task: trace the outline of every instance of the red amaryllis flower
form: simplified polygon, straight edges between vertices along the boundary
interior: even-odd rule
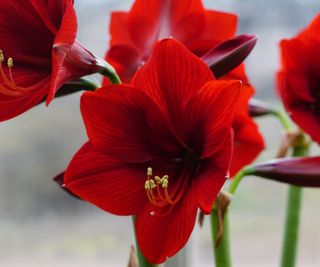
[[[110,44],[110,49],[107,53],[106,58],[115,68],[123,81],[129,82],[137,69],[140,66],[149,58],[154,44],[159,40],[169,37],[173,37],[181,42],[191,51],[197,55],[201,56],[220,43],[234,36],[236,31],[237,21],[236,15],[212,10],[205,10],[200,0],[186,0],[182,1],[178,0],[156,0],[152,1],[144,0],[136,0],[134,4],[129,12],[113,12],[111,16],[110,33],[111,37]]]
[[[154,53],[148,62],[138,70],[130,85],[115,85],[84,94],[81,100],[81,109],[89,138],[88,142],[77,152],[67,169],[64,179],[66,187],[81,198],[88,201],[109,212],[119,215],[135,215],[137,237],[141,250],[151,263],[161,263],[181,249],[187,241],[193,229],[198,208],[206,213],[210,213],[215,198],[225,181],[231,157],[232,141],[231,127],[235,105],[240,89],[240,81],[215,81],[209,68],[198,58],[192,54],[182,45],[172,39],[165,39],[155,46]]]
[[[136,0],[130,12],[112,12],[110,28],[111,39],[110,43],[111,47],[106,56],[107,61],[114,66],[123,81],[129,82],[137,69],[149,58],[153,45],[160,39],[171,36],[184,44],[188,49],[199,57],[203,56],[223,42],[231,38],[235,35],[237,24],[237,15],[210,10],[205,10],[200,0],[190,0],[182,1],[176,0],[156,1]],[[235,132],[235,155],[231,166],[232,175],[245,165],[251,163],[264,148],[264,143],[255,123],[250,117],[248,113],[248,100],[254,94],[254,89],[249,85],[248,80],[245,74],[243,64],[221,79],[235,79],[242,80],[246,85],[237,105],[237,115],[234,122]],[[244,36],[238,40],[239,46],[245,40],[255,43],[255,39],[250,36]],[[227,48],[237,40],[235,40],[222,49],[230,52]],[[250,45],[250,52],[254,45]],[[107,80],[105,84],[110,84]]]
[[[281,52],[282,68],[278,74],[278,88],[285,107],[293,120],[318,143],[320,143],[320,52],[320,15],[318,15],[309,26],[294,38],[287,40],[282,40],[280,44],[281,48]]]
[[[1,0],[0,5],[1,13],[0,22],[0,121],[6,120],[16,116],[31,108],[47,95],[47,104],[52,100],[57,90],[67,81],[102,70],[96,58],[88,51],[76,40],[77,23],[75,11],[73,5],[73,0],[28,0],[24,1],[10,0]],[[2,65],[7,60],[7,66]]]

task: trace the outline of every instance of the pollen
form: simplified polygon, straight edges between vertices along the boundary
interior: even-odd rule
[[[11,58],[8,58],[7,63],[8,68],[13,68],[13,58],[9,57]]]
[[[2,50],[0,50],[0,62],[3,63],[4,61],[4,55]]]
[[[145,183],[145,188],[149,201],[154,205],[160,207],[162,207],[168,204],[173,205],[177,202],[173,201],[169,194],[168,190],[169,184],[169,177],[168,175],[164,175],[163,177],[158,176],[154,176],[152,180],[153,171],[151,167],[148,167],[147,172],[147,179]]]

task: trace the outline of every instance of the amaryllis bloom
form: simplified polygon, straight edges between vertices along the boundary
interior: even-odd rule
[[[180,41],[192,52],[199,57],[203,56],[212,49],[218,46],[222,42],[234,37],[237,26],[237,15],[211,10],[205,10],[200,0],[156,0],[152,1],[144,0],[136,0],[133,6],[129,12],[113,12],[111,17],[110,32],[111,37],[110,44],[110,48],[106,56],[107,61],[114,66],[123,81],[129,82],[138,68],[144,64],[151,54],[152,48],[157,41],[170,36]],[[249,98],[254,94],[254,88],[250,86],[247,78],[245,74],[243,65],[241,65],[222,79],[233,79],[242,80],[246,85],[240,98],[236,108],[237,115],[234,122],[235,132],[235,156],[232,163],[232,175],[247,164],[251,163],[264,148],[263,138],[259,132],[256,124],[250,117],[248,111],[248,104]],[[110,83],[106,80],[105,85]]]
[[[147,0],[136,0],[129,12],[113,12],[111,16],[110,31],[111,38],[110,43],[110,48],[106,56],[107,61],[114,66],[123,82],[129,82],[133,76],[138,67],[142,65],[149,57],[153,47],[156,42],[164,38],[171,37],[180,41],[191,51],[198,56],[202,56],[217,45],[235,35],[237,24],[237,15],[211,10],[205,10],[201,0],[155,0],[151,1]]]
[[[291,39],[282,40],[280,44],[281,48],[281,53],[282,67],[278,75],[278,88],[285,107],[293,120],[318,143],[320,143],[320,14],[311,23],[311,24],[295,37]]]
[[[52,100],[57,90],[66,82],[79,77],[103,70],[96,58],[88,51],[76,40],[77,22],[75,11],[73,5],[73,0],[27,0],[23,1],[11,0],[0,0],[0,7],[1,12],[0,21],[0,121],[6,120],[16,116],[31,108],[47,96],[47,105]]]
[[[149,61],[138,70],[130,85],[113,85],[99,89],[95,92],[86,92],[81,99],[81,109],[89,140],[76,154],[67,169],[64,179],[65,186],[75,194],[108,212],[119,215],[136,215],[136,232],[141,251],[151,263],[160,263],[176,253],[185,245],[194,227],[198,207],[205,213],[210,213],[215,198],[225,181],[228,173],[232,150],[232,131],[231,127],[235,105],[241,86],[240,81],[215,81],[210,70],[202,61],[187,50],[183,45],[172,39],[166,39],[157,44]]]

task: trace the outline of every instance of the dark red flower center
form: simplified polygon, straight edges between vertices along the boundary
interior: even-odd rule
[[[168,205],[172,206],[179,202],[190,185],[191,181],[199,167],[200,159],[198,155],[191,149],[187,151],[187,152],[185,157],[178,160],[182,165],[181,172],[176,181],[172,181],[172,189],[168,190],[171,184],[169,175],[157,176],[153,176],[153,172],[152,167],[147,167],[147,179],[145,183],[145,189],[149,200],[154,206],[159,207],[164,207]]]

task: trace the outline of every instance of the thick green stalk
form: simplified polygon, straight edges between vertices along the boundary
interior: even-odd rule
[[[297,249],[299,237],[299,231],[301,211],[302,197],[302,188],[295,186],[289,186],[287,207],[285,225],[283,244],[282,250],[281,263],[281,267],[296,267]],[[293,150],[293,156],[299,157],[300,156],[306,156],[308,153],[308,145],[306,142],[305,138],[302,134],[298,139],[294,145]]]
[[[159,267],[159,265],[149,263],[142,253],[140,249],[139,245],[137,241],[135,227],[135,217],[132,217],[133,223],[134,232],[135,236],[136,246],[137,256],[138,254],[139,267]]]
[[[228,212],[226,211],[224,215],[223,222],[223,234],[219,244],[215,248],[214,250],[215,264],[216,267],[230,267],[232,266],[230,249],[229,232]],[[216,240],[218,236],[219,225],[219,221],[217,209],[215,208],[214,208],[211,213],[212,238],[213,246],[216,242]]]

